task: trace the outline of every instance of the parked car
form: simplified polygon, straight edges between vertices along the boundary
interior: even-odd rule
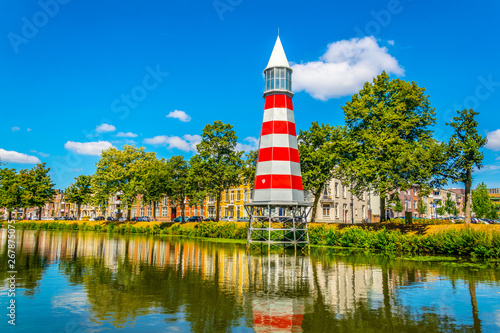
[[[249,222],[249,218],[247,217],[239,217],[238,219],[237,217],[237,222]]]
[[[127,221],[127,217],[120,217],[118,220],[118,221],[123,222],[123,221]]]
[[[184,221],[181,216],[177,216],[179,217],[174,218],[173,222],[179,223],[180,222],[186,222],[186,218],[184,216]]]
[[[211,217],[209,217],[204,219],[203,220],[203,221],[207,221],[216,222],[215,218]]]
[[[224,222],[234,221],[234,218],[229,216],[226,216],[222,218],[218,221],[226,221]]]
[[[138,218],[137,217],[133,217],[129,220],[133,222],[139,221],[138,220]]]
[[[149,222],[153,221],[152,220],[150,217],[146,216],[142,216],[141,218],[140,216],[140,221]]]
[[[189,222],[200,222],[202,221],[202,217],[200,216],[192,216],[186,221]]]
[[[117,219],[113,218],[115,217],[109,216],[105,219],[108,221],[114,221]]]

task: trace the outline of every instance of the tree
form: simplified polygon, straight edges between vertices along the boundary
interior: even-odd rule
[[[236,152],[237,137],[232,125],[224,123],[220,121],[216,121],[212,124],[208,124],[204,127],[201,141],[197,146],[197,153],[196,158],[192,160],[192,173],[199,181],[199,186],[209,194],[216,198],[216,219],[219,220],[221,195],[222,191],[239,185],[242,181],[242,158],[243,152]]]
[[[489,196],[487,188],[485,183],[481,183],[476,186],[476,189],[472,190],[472,209],[478,218],[483,218],[489,216],[491,212],[493,205]]]
[[[444,207],[445,212],[446,212],[450,215],[454,216],[458,214],[458,210],[456,207],[456,203],[451,197],[451,193],[448,192],[447,195],[447,199],[445,200]]]
[[[92,180],[92,176],[88,175],[81,175],[75,178],[75,182],[68,187],[65,191],[65,197],[66,201],[73,203],[77,205],[77,218],[80,219],[81,217],[81,205],[90,203],[93,193],[91,185]]]
[[[421,215],[427,213],[427,206],[422,198],[419,198],[418,205],[418,209],[419,215],[421,218]]]
[[[170,178],[167,188],[167,194],[169,198],[174,205],[180,205],[181,209],[181,213],[182,221],[184,221],[185,215],[185,206],[187,194],[189,190],[189,171],[190,167],[187,161],[185,161],[183,155],[178,155],[170,158],[167,162],[167,172]]]
[[[249,184],[252,189],[254,187],[256,168],[256,166],[258,158],[258,150],[251,150],[245,154],[245,158],[242,172],[243,176],[243,180],[245,184]]]
[[[441,207],[437,207],[436,210],[436,214],[439,216],[443,216],[445,213],[445,207],[443,206],[439,206]]]
[[[11,220],[11,214],[13,209],[22,206],[22,191],[20,182],[20,178],[15,169],[0,169],[0,207],[4,207],[8,213],[8,219]]]
[[[351,155],[348,161],[350,165],[349,170],[358,181],[354,188],[355,192],[359,193],[369,188],[375,190],[380,196],[381,221],[385,221],[385,203],[389,192],[398,189],[406,190],[413,185],[426,184],[432,178],[433,160],[430,156],[432,151],[439,148],[432,136],[432,132],[430,128],[436,121],[434,109],[430,107],[430,103],[424,89],[419,87],[416,83],[397,79],[390,80],[389,76],[384,72],[378,76],[374,78],[372,83],[366,82],[361,90],[352,97],[342,108],[345,114],[345,121],[352,141],[356,144],[351,150]]]
[[[497,220],[499,218],[499,214],[500,205],[493,203],[492,203],[489,214],[486,217],[488,218]]]
[[[151,159],[155,159],[155,153],[146,153],[144,147],[139,148],[129,145],[125,145],[121,151],[113,147],[102,152],[100,160],[96,164],[96,171],[92,178],[92,187],[95,193],[93,199],[102,205],[105,204],[110,196],[120,193],[122,204],[127,207],[127,219],[130,220],[132,204],[136,202],[137,195],[141,194],[141,187],[140,176],[134,163],[138,163],[142,160]]]
[[[398,213],[397,217],[399,218],[400,217],[400,213],[404,210],[404,208],[400,199],[399,196],[395,196],[394,200],[392,201],[393,205],[393,210]]]
[[[21,185],[23,189],[22,199],[23,203],[27,207],[38,207],[38,217],[41,221],[42,209],[44,204],[51,201],[56,193],[54,189],[54,184],[49,174],[50,170],[50,167],[46,167],[46,163],[40,163],[31,169],[26,171],[25,177],[23,178]]]
[[[340,178],[338,166],[344,156],[345,147],[347,143],[345,127],[338,126],[333,127],[327,124],[320,124],[317,121],[312,123],[308,130],[300,130],[298,137],[298,145],[301,164],[302,179],[304,189],[311,192],[314,197],[312,216],[312,223],[314,221],[319,200],[324,189],[328,182],[335,176]]]
[[[134,173],[136,177],[135,181],[136,181],[139,187],[139,191],[142,196],[142,200],[144,204],[152,204],[153,219],[156,219],[156,212],[157,204],[166,194],[168,190],[167,188],[171,178],[168,171],[167,162],[165,159],[158,160],[155,155],[153,159],[152,155],[151,158],[143,159],[136,161],[133,165]]]
[[[457,116],[454,117],[451,122],[446,124],[452,127],[454,131],[446,148],[446,159],[435,172],[439,178],[452,180],[454,182],[463,182],[465,186],[465,223],[469,224],[471,220],[471,189],[473,177],[472,176],[473,168],[482,169],[483,154],[479,151],[486,143],[488,140],[477,132],[477,127],[478,123],[475,121],[474,117],[479,114],[472,109],[457,111]]]

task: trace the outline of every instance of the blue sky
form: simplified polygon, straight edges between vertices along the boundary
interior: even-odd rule
[[[261,1],[231,0],[201,1],[152,1],[4,0],[0,5],[0,101],[1,123],[0,156],[11,168],[31,168],[38,160],[51,165],[57,188],[65,188],[80,174],[93,174],[100,149],[132,142],[165,158],[180,154],[190,157],[205,124],[218,120],[233,124],[243,149],[254,148],[262,121],[264,84],[262,73],[270,56],[278,31],[289,61],[294,64],[294,104],[297,129],[307,129],[314,120],[335,125],[345,123],[341,107],[362,84],[385,69],[395,77],[415,82],[426,88],[438,117],[435,137],[447,141],[451,132],[445,125],[459,108],[472,107],[479,112],[479,131],[490,138],[488,147],[483,150],[485,167],[474,175],[475,183],[483,181],[490,187],[500,187],[500,72],[499,59],[500,3],[496,1],[462,1],[446,2],[424,1]]]

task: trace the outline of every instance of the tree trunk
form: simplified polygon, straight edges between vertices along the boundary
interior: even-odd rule
[[[23,210],[23,219],[26,220],[26,213],[27,207],[24,207]]]
[[[38,216],[39,214],[38,218],[39,222],[42,218],[42,207],[38,207],[38,211],[39,213]]]
[[[185,197],[183,197],[181,201],[181,223],[185,222]]]
[[[471,220],[471,190],[472,180],[471,169],[467,170],[467,174],[465,182],[464,181],[465,187],[465,219],[464,221],[466,225],[470,224]]]
[[[12,213],[10,209],[8,211],[8,220],[10,221],[11,220],[11,216],[13,215],[11,215]]]
[[[219,193],[217,194],[216,207],[216,221],[219,221],[220,215],[220,206],[221,194]]]
[[[153,220],[157,219],[156,218],[155,212],[156,210],[156,203],[153,199],[152,203],[152,207],[153,211],[152,212],[153,216]]]
[[[81,204],[79,204],[81,203],[77,204],[77,219],[80,220],[81,218]]]
[[[478,314],[478,306],[477,302],[476,293],[475,282],[469,280],[468,282],[469,286],[469,290],[471,299],[472,311],[474,330],[476,332],[481,332],[481,321]]]
[[[380,222],[385,222],[386,220],[386,214],[385,197],[385,193],[380,195]]]
[[[317,206],[320,198],[321,196],[322,191],[321,187],[317,193],[315,193],[313,208],[312,213],[312,215],[311,222],[314,223],[316,219],[317,210]]]

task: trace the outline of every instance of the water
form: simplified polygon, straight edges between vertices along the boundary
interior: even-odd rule
[[[213,242],[173,237],[133,236],[79,232],[52,232],[21,230],[16,232],[18,241],[16,257],[17,280],[16,301],[16,327],[7,324],[8,285],[7,280],[7,233],[2,229],[0,238],[0,332],[141,332],[447,332],[500,332],[500,270],[459,267],[450,264],[408,261],[367,254],[313,248],[310,255],[247,253],[244,245]]]

